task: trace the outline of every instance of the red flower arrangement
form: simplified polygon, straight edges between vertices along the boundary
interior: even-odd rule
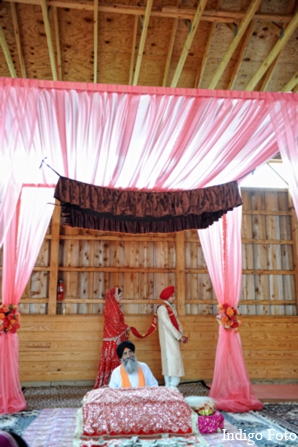
[[[219,304],[218,307],[218,312],[216,317],[219,324],[223,326],[225,330],[228,330],[233,329],[235,333],[239,331],[239,326],[241,323],[238,319],[239,314],[237,309],[225,303],[223,304]]]
[[[20,328],[20,314],[18,311],[18,306],[13,304],[7,305],[2,304],[0,307],[0,336],[2,332],[7,333],[7,332],[14,333]]]

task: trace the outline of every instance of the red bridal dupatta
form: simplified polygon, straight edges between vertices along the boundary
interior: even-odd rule
[[[121,363],[116,353],[116,349],[119,343],[127,339],[127,337],[129,326],[125,324],[124,316],[115,297],[116,293],[116,288],[112,288],[106,295],[106,300],[104,308],[104,326],[102,350],[96,379],[94,389],[107,385],[108,385],[112,371]]]

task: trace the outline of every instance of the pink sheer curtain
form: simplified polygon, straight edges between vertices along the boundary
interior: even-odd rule
[[[22,184],[24,181],[25,168],[24,162],[27,158],[27,152],[31,145],[31,141],[34,131],[37,113],[36,108],[38,104],[37,97],[38,93],[38,89],[31,89],[29,81],[25,88],[20,80],[12,87],[12,80],[2,78],[0,81],[0,139],[1,143],[0,154],[0,246],[2,246],[4,237],[9,225],[16,207]]]
[[[219,222],[204,230],[199,230],[199,235],[208,269],[219,304],[226,303],[230,306],[237,307],[241,290],[242,264],[241,237],[242,207],[238,207],[221,218]],[[217,409],[234,412],[243,412],[262,409],[263,405],[253,394],[242,351],[240,333],[236,333],[232,330],[225,330],[220,325],[212,385],[209,395],[215,399]]]
[[[165,190],[176,189],[191,189],[218,184],[238,178],[240,162],[246,167],[242,174],[265,162],[279,150],[268,112],[265,93],[251,92],[211,91],[204,90],[117,86],[69,83],[16,79],[8,80],[1,78],[0,87],[11,94],[6,98],[5,124],[2,128],[5,143],[2,149],[14,153],[17,145],[25,155],[22,163],[24,174],[23,183],[48,184],[56,183],[58,177],[47,168],[38,169],[43,157],[60,174],[82,181],[102,186],[121,188]],[[10,122],[18,122],[21,128],[12,147],[9,143],[11,134]],[[16,110],[15,98],[19,93],[25,118],[23,124],[20,115]]]
[[[4,241],[3,260],[2,289],[3,304],[18,304],[27,283],[30,277],[52,214],[53,206],[47,203],[52,200],[53,194],[53,188],[41,187],[42,188],[23,187],[15,212],[8,226]],[[19,375],[18,346],[19,346],[18,335],[7,332],[0,335],[0,363],[1,367],[0,382],[0,414],[19,412],[26,407],[25,400],[21,390]]]
[[[181,189],[193,189],[222,183],[237,179],[268,160],[278,152],[276,136],[277,129],[273,127],[268,110],[266,93],[118,86],[0,78],[0,172],[5,155],[10,175],[0,175],[0,246],[4,239],[6,247],[13,231],[10,227],[15,211],[21,185],[26,184],[50,186],[56,183],[57,175],[45,165],[39,170],[41,160],[47,157],[46,162],[62,175],[97,185],[121,188],[162,190]],[[10,263],[14,263],[14,270],[18,272],[20,282],[26,282],[30,275],[28,265],[18,254],[14,260],[4,257],[3,276],[5,283],[5,300],[21,298],[22,288],[19,283],[8,282]],[[23,217],[27,225],[36,228],[28,208]],[[18,236],[22,230],[23,221],[19,219],[14,223]],[[31,269],[36,257],[28,243]],[[22,240],[18,239],[16,244],[27,244],[26,234],[22,235]],[[0,367],[0,377],[4,374],[5,367],[2,361]],[[279,101],[283,102],[285,94],[277,94]],[[2,408],[8,408],[6,403],[0,398]],[[0,346],[0,356],[4,356],[4,348]],[[39,192],[37,186],[33,191],[33,197]]]
[[[298,95],[289,93],[281,101],[278,94],[272,93],[268,95],[268,99],[270,114],[274,128],[276,131],[276,137],[283,162],[285,164],[287,172],[287,181],[289,182],[291,194],[292,195],[297,217],[298,217],[298,123]]]

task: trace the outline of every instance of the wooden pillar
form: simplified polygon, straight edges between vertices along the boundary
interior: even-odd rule
[[[179,316],[185,316],[185,297],[186,293],[185,286],[185,235],[183,231],[176,233],[176,286],[175,290],[176,294],[176,303],[177,312]]]
[[[291,213],[292,234],[293,244],[293,259],[295,275],[295,291],[297,307],[298,309],[298,252],[297,254],[298,246],[298,223],[296,215],[295,209],[290,192],[288,189],[288,194],[289,206]]]
[[[51,233],[51,242],[50,265],[49,292],[48,313],[50,315],[55,315],[56,313],[57,287],[58,281],[58,271],[59,253],[60,219],[60,213],[61,209],[59,205],[57,205],[58,202],[56,201],[56,205],[53,214],[52,218]]]

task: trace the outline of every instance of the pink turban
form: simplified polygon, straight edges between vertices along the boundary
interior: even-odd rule
[[[175,292],[175,288],[174,286],[170,286],[166,288],[161,292],[160,297],[160,298],[164,300],[168,300],[174,293]]]

